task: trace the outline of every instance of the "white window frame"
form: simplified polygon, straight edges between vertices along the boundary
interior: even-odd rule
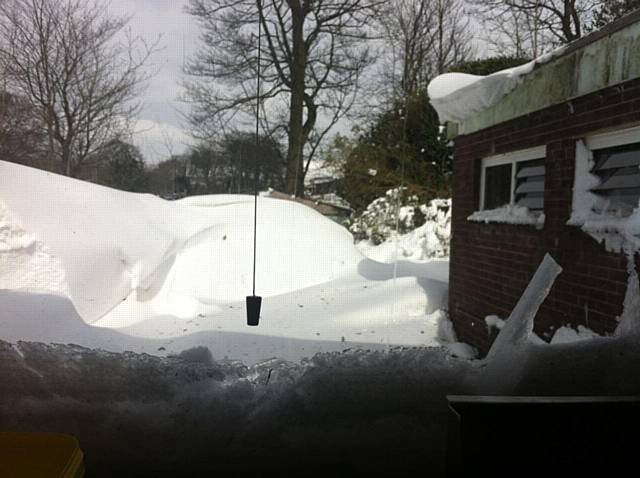
[[[540,159],[546,159],[546,145],[536,147],[488,157],[482,159],[481,170],[480,193],[479,211],[485,210],[484,206],[485,192],[485,172],[488,167],[498,166],[506,164],[512,164],[510,191],[510,205],[514,205],[515,195],[515,191],[517,163],[525,161]]]
[[[634,126],[634,127],[616,130],[603,133],[599,133],[586,136],[584,140],[586,147],[591,151],[627,145],[640,142],[640,126]]]

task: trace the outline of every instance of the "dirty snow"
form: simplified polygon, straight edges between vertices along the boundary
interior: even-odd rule
[[[432,80],[428,87],[428,93],[431,103],[437,112],[441,123],[450,122],[460,123],[474,114],[495,104],[522,82],[537,66],[545,64],[564,52],[565,47],[561,47],[530,62],[516,67],[507,69],[485,76],[481,76],[458,73],[447,73],[439,76]]]

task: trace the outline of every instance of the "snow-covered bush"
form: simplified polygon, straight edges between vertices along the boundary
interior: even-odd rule
[[[356,241],[363,240],[370,240],[375,244],[380,244],[392,236],[396,229],[396,222],[398,222],[398,234],[404,234],[416,228],[424,223],[424,216],[420,209],[419,198],[414,195],[407,197],[405,193],[406,187],[389,189],[383,197],[378,198],[371,202],[364,211],[353,219],[349,229],[352,233]],[[400,201],[400,207],[397,206]]]
[[[397,207],[399,188],[387,191],[385,197],[379,198],[372,202],[362,214],[354,219],[349,229],[352,233],[356,241],[369,241],[376,246],[392,239],[396,230],[396,210],[399,218],[398,225],[398,248],[402,256],[418,260],[439,257],[445,257],[449,255],[451,211],[451,199],[434,199],[425,204],[419,204],[417,196],[410,196],[403,200],[400,196],[400,208]]]
[[[451,199],[434,199],[426,205],[421,205],[420,210],[425,218],[425,224],[412,233],[418,238],[418,243],[423,255],[423,259],[434,257],[448,257],[450,249],[451,221]]]

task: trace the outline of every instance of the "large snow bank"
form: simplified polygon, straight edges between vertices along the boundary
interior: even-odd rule
[[[348,231],[302,204],[270,198],[258,198],[257,293],[264,297],[260,327],[246,328],[245,296],[251,292],[253,220],[253,197],[236,195],[197,196],[170,202],[148,195],[126,193],[0,161],[0,215],[0,339],[71,343],[118,352],[126,350],[165,355],[200,345],[209,347],[215,359],[230,357],[252,364],[274,356],[296,361],[319,352],[340,351],[355,347],[381,350],[393,345],[437,345],[437,310],[446,306],[448,270],[447,260],[417,264],[407,261],[394,265],[375,262],[358,252]]]
[[[530,73],[538,66],[548,62],[564,52],[564,46],[530,62],[516,67],[503,70],[487,76],[481,76],[458,73],[447,73],[439,76],[430,82],[428,89],[428,93],[431,103],[436,110],[442,124],[448,121],[460,123],[470,116],[495,104],[523,81],[524,77]]]
[[[251,290],[253,221],[253,198],[249,196],[209,196],[171,202],[150,195],[122,192],[0,160],[1,239],[0,260],[3,264],[2,287],[12,289],[30,287],[68,294],[84,321],[94,322],[124,301],[142,303],[154,309],[157,314],[165,313],[186,316],[214,311],[220,302],[243,299]],[[256,288],[258,293],[267,297],[329,281],[353,270],[362,257],[353,246],[352,237],[345,229],[303,205],[267,198],[258,198],[258,254]],[[25,271],[48,271],[50,281],[24,277]]]

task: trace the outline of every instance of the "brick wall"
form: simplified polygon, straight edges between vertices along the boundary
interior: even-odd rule
[[[565,225],[571,213],[576,141],[585,135],[614,128],[640,124],[640,79],[616,86],[455,139],[450,284],[449,310],[459,339],[476,346],[485,354],[496,334],[489,334],[483,317],[492,314],[507,318],[545,254],[549,252],[564,269],[536,317],[535,330],[540,336],[548,338],[553,329],[563,325],[585,325],[600,333],[611,333],[616,327],[627,285],[626,258],[623,254],[610,253],[578,228]],[[481,161],[483,157],[534,147],[547,145],[544,209],[546,218],[544,229],[538,230],[533,226],[474,223],[465,219],[478,208],[479,201]]]

